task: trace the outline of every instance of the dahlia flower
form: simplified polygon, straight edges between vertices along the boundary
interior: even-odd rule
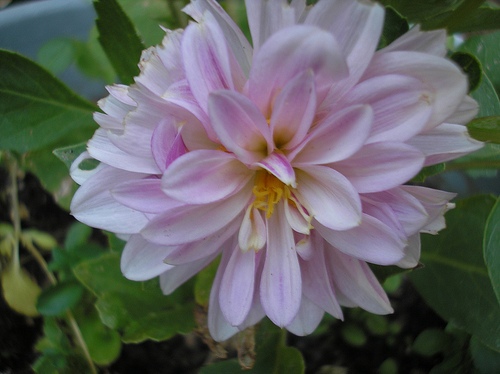
[[[444,227],[443,213],[451,207],[452,193],[405,184],[425,166],[447,161],[480,148],[482,144],[470,138],[464,125],[477,114],[477,103],[467,95],[468,81],[458,66],[445,58],[445,31],[421,32],[417,26],[383,49],[376,51],[384,20],[384,7],[367,0],[321,0],[309,8],[304,0],[246,0],[246,5],[253,46],[215,0],[194,0],[183,10],[194,19],[185,30],[167,31],[161,45],[144,50],[139,66],[141,71],[132,86],[108,86],[109,96],[98,103],[103,112],[94,115],[100,127],[72,167],[72,177],[81,185],[72,200],[72,215],[85,224],[120,234],[127,242],[120,261],[123,275],[139,282],[159,276],[162,291],[168,294],[220,256],[220,262],[210,296],[208,323],[211,336],[220,342],[267,316],[277,325],[301,336],[313,332],[325,312],[342,319],[342,306],[358,306],[376,314],[392,313],[389,300],[367,263],[411,268],[418,264],[421,232],[436,233]],[[101,162],[92,172],[77,167],[87,157]]]

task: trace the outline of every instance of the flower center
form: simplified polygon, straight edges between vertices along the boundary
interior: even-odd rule
[[[274,207],[284,196],[287,200],[291,195],[289,188],[286,185],[273,175],[265,171],[257,171],[256,181],[253,190],[255,196],[255,200],[252,204],[255,208],[266,212],[266,217],[270,218],[274,211]]]

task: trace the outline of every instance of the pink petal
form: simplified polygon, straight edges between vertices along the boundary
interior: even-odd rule
[[[472,138],[468,134],[467,126],[444,123],[433,129],[420,134],[414,137],[407,142],[424,153],[426,157],[424,167],[451,160],[475,151],[483,147],[485,144]]]
[[[292,151],[288,158],[293,159],[293,164],[321,164],[339,161],[349,157],[356,152],[362,147],[369,135],[373,122],[373,112],[370,106],[366,105],[354,105],[332,115],[326,118],[313,128],[302,144]]]
[[[296,317],[290,324],[286,326],[286,329],[292,333],[299,336],[303,336],[311,334],[318,326],[322,319],[324,314],[323,310],[310,301],[304,296],[302,299],[299,311]]]
[[[214,260],[217,255],[213,255],[194,262],[178,266],[174,266],[165,272],[160,275],[160,287],[164,295],[168,295],[175,291],[177,288],[199,272]]]
[[[317,26],[332,33],[339,45],[344,55],[347,59],[347,63],[349,70],[349,79],[340,85],[346,90],[354,85],[369,63],[378,43],[382,31],[384,20],[384,9],[380,5],[373,2],[356,1],[348,0],[321,0],[310,11],[305,20],[305,24]],[[337,91],[341,88],[337,86]]]
[[[374,116],[373,128],[371,129],[369,142],[392,141],[406,141],[423,130],[429,119],[433,109],[432,105],[433,95],[420,80],[406,76],[389,74],[372,78],[358,84],[336,105],[343,106],[358,104],[369,104],[373,110]]]
[[[84,161],[89,160],[94,160],[88,153],[87,151],[84,151],[74,160],[70,167],[70,176],[77,184],[81,185],[88,179],[106,166],[104,163],[99,163],[95,168],[88,170],[84,168],[81,170],[80,166]]]
[[[247,209],[239,230],[238,239],[239,246],[243,251],[252,250],[258,251],[263,248],[266,242],[267,231],[265,222],[260,211],[251,205]]]
[[[387,314],[393,312],[386,294],[373,274],[366,263],[355,259],[340,252],[332,248],[326,248],[328,264],[332,278],[338,288],[342,293],[345,296],[355,304],[372,313],[379,314]]]
[[[273,103],[279,93],[291,79],[309,69],[313,70],[315,78],[315,85],[319,96],[323,97],[333,82],[346,76],[348,72],[344,58],[336,41],[331,34],[315,27],[299,25],[278,31],[270,37],[255,56],[249,78],[249,97],[255,102],[266,118],[270,118]]]
[[[89,154],[94,158],[106,164],[114,167],[120,169],[133,172],[138,172],[154,174],[159,174],[160,170],[153,159],[152,155],[145,157],[135,155],[124,151],[113,144],[108,137],[108,131],[101,128],[97,129],[97,130],[87,144]]]
[[[408,181],[420,171],[423,165],[425,157],[417,148],[403,143],[391,142],[380,142],[366,145],[359,151],[348,159],[330,165],[335,169],[346,177],[354,185],[358,192],[363,193],[376,192],[393,188]]]
[[[261,303],[268,317],[278,326],[283,327],[291,323],[296,316],[300,307],[302,291],[300,269],[295,247],[292,231],[287,222],[284,215],[284,209],[282,204],[278,204],[276,210],[268,220],[267,227],[268,231],[266,255],[261,281],[260,289]]]
[[[450,117],[446,119],[447,123],[464,125],[468,124],[471,120],[475,118],[478,113],[479,109],[479,105],[473,98],[469,96],[465,96],[464,100],[460,105],[456,112]]]
[[[122,183],[112,189],[111,192],[112,197],[121,204],[132,209],[147,213],[153,213],[157,214],[181,206],[186,205],[166,195],[161,188],[161,180],[157,178],[147,178],[145,179],[133,180]]]
[[[215,254],[221,251],[223,244],[235,235],[241,224],[241,217],[238,217],[232,222],[215,233],[206,238],[178,246],[165,257],[163,261],[168,264],[173,265],[183,265]]]
[[[267,39],[276,32],[284,28],[295,24],[295,9],[291,7],[288,3],[278,0],[266,1],[268,0],[245,0],[245,5],[247,12],[248,21],[254,48],[254,54]]]
[[[262,114],[254,104],[247,98],[241,94],[231,91],[217,91],[210,95],[208,107],[213,128],[219,140],[228,151],[232,152],[243,162],[249,164],[256,162],[265,157],[268,153],[272,152],[274,147],[272,143],[271,134],[266,120]]]
[[[221,282],[227,265],[231,256],[232,251],[230,246],[229,250],[223,251],[219,266],[211,289],[207,321],[209,331],[212,338],[216,341],[220,342],[226,340],[238,332],[238,328],[231,325],[226,319],[223,314],[219,303]]]
[[[253,165],[254,166],[262,167],[278,178],[283,183],[292,187],[296,187],[295,172],[287,157],[283,153],[273,152],[268,156]]]
[[[155,277],[172,268],[172,266],[165,264],[163,260],[167,253],[171,251],[174,247],[160,246],[156,244],[150,243],[145,240],[139,235],[132,235],[125,246],[121,258],[121,271],[126,278],[137,281],[144,281]]]
[[[209,11],[215,19],[223,33],[235,57],[247,77],[252,59],[252,48],[250,44],[243,33],[236,24],[220,5],[214,0],[193,0],[182,10],[198,22],[202,22],[205,11]]]
[[[311,236],[312,244],[314,247],[314,253],[309,260],[299,260],[301,268],[303,287],[303,293],[309,299],[332,316],[342,319],[343,315],[342,311],[336,297],[331,279],[327,269],[324,251],[324,239],[314,230]]]
[[[400,267],[405,269],[409,269],[413,268],[417,266],[419,262],[421,250],[420,234],[418,233],[408,238],[408,245],[405,249],[405,255],[396,265]]]
[[[149,222],[143,213],[124,206],[117,202],[111,195],[110,190],[122,183],[130,180],[141,179],[147,176],[146,174],[132,173],[106,166],[100,170],[87,180],[76,192],[71,203],[71,214],[79,221],[93,227],[117,233],[126,234],[133,234],[137,233]]]
[[[219,290],[219,304],[222,312],[227,321],[233,326],[237,326],[243,323],[251,307],[254,293],[255,273],[255,251],[251,250],[244,252],[237,245],[233,250],[230,258],[224,270],[224,274],[222,278]]]
[[[178,158],[167,168],[162,177],[162,190],[169,196],[180,201],[190,204],[205,204],[214,202],[228,197],[236,193],[249,182],[254,173],[236,159],[230,154],[222,151],[206,150],[198,150],[189,152]]]
[[[231,89],[241,90],[245,81],[245,77],[233,53],[229,48],[224,35],[214,16],[211,12],[204,12],[202,17],[199,23],[192,23],[185,29],[181,47],[185,70],[191,91],[203,110],[207,113],[208,107],[208,97],[211,92],[222,89]]]
[[[361,204],[358,193],[345,177],[336,171],[328,167],[322,166],[316,166],[308,165],[296,170],[297,180],[297,190],[300,195],[299,199],[314,218],[324,226],[337,230],[344,230],[352,228],[360,224],[361,214]]]
[[[291,228],[295,231],[309,236],[310,230],[312,227],[310,222],[312,219],[298,201],[294,201],[292,205],[289,199],[284,200],[284,210],[287,221]]]
[[[430,129],[441,123],[453,114],[463,101],[468,89],[467,84],[467,79],[460,69],[453,63],[446,59],[428,54],[417,52],[401,52],[397,51],[385,53],[375,55],[363,77],[364,80],[377,76],[391,74],[406,75],[417,79],[424,83],[433,94],[432,100],[433,104],[433,111],[430,119],[425,129]]]
[[[382,53],[394,51],[412,51],[421,52],[438,56],[443,57],[447,54],[446,43],[447,34],[445,29],[430,31],[426,31],[422,32],[420,29],[420,25],[415,25],[413,28],[401,36],[379,52],[377,53]]]
[[[291,149],[303,140],[311,125],[315,114],[316,106],[316,97],[313,71],[308,69],[285,85],[282,92],[278,95],[274,104],[270,122],[270,126],[276,146],[281,149]]]
[[[174,121],[172,119],[163,121],[157,126],[152,135],[151,146],[153,157],[155,161],[162,173],[165,172],[166,168],[177,158],[188,151],[186,148],[179,130]]]
[[[313,223],[313,225],[327,242],[345,254],[371,263],[382,265],[391,265],[396,263],[402,259],[404,255],[403,249],[407,243],[403,241],[397,233],[393,232],[392,228],[373,217],[363,213],[362,222],[358,227],[344,231],[335,231],[327,228],[318,223]]]
[[[152,219],[149,223],[140,233],[149,241],[165,245],[178,245],[200,240],[205,238],[217,232],[234,220],[243,210],[248,203],[251,196],[252,185],[249,183],[237,193],[224,200],[213,203],[202,205],[183,206],[166,212]]]

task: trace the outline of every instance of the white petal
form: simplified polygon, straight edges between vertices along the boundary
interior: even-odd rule
[[[121,258],[121,270],[125,277],[131,280],[140,281],[144,281],[155,277],[172,268],[172,266],[165,264],[163,260],[167,253],[171,251],[175,247],[160,246],[156,244],[150,243],[145,240],[139,235],[132,235],[125,246]]]

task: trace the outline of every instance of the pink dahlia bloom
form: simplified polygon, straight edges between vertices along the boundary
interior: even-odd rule
[[[220,342],[267,316],[277,325],[301,336],[313,332],[325,312],[342,319],[341,306],[358,306],[376,314],[392,313],[390,302],[367,263],[413,267],[419,261],[421,232],[435,233],[444,227],[444,215],[454,194],[405,184],[424,166],[450,160],[482,147],[468,136],[465,124],[477,114],[477,105],[468,95],[467,79],[456,65],[445,58],[445,31],[421,32],[417,26],[382,50],[376,51],[384,20],[384,8],[370,1],[324,0],[309,8],[304,0],[246,0],[253,48],[233,21],[214,0],[194,0],[183,10],[195,20],[184,30],[167,31],[162,44],[144,51],[140,64],[141,72],[130,87],[118,85],[108,88],[110,96],[98,102],[104,113],[94,114],[100,127],[88,144],[88,151],[73,164],[72,175],[81,186],[72,200],[72,215],[86,224],[119,234],[128,240],[120,262],[125,277],[139,281],[159,276],[162,290],[167,295],[218,257],[222,256],[210,297],[208,320],[211,335]],[[78,169],[79,161],[90,157],[102,162],[93,172]]]

